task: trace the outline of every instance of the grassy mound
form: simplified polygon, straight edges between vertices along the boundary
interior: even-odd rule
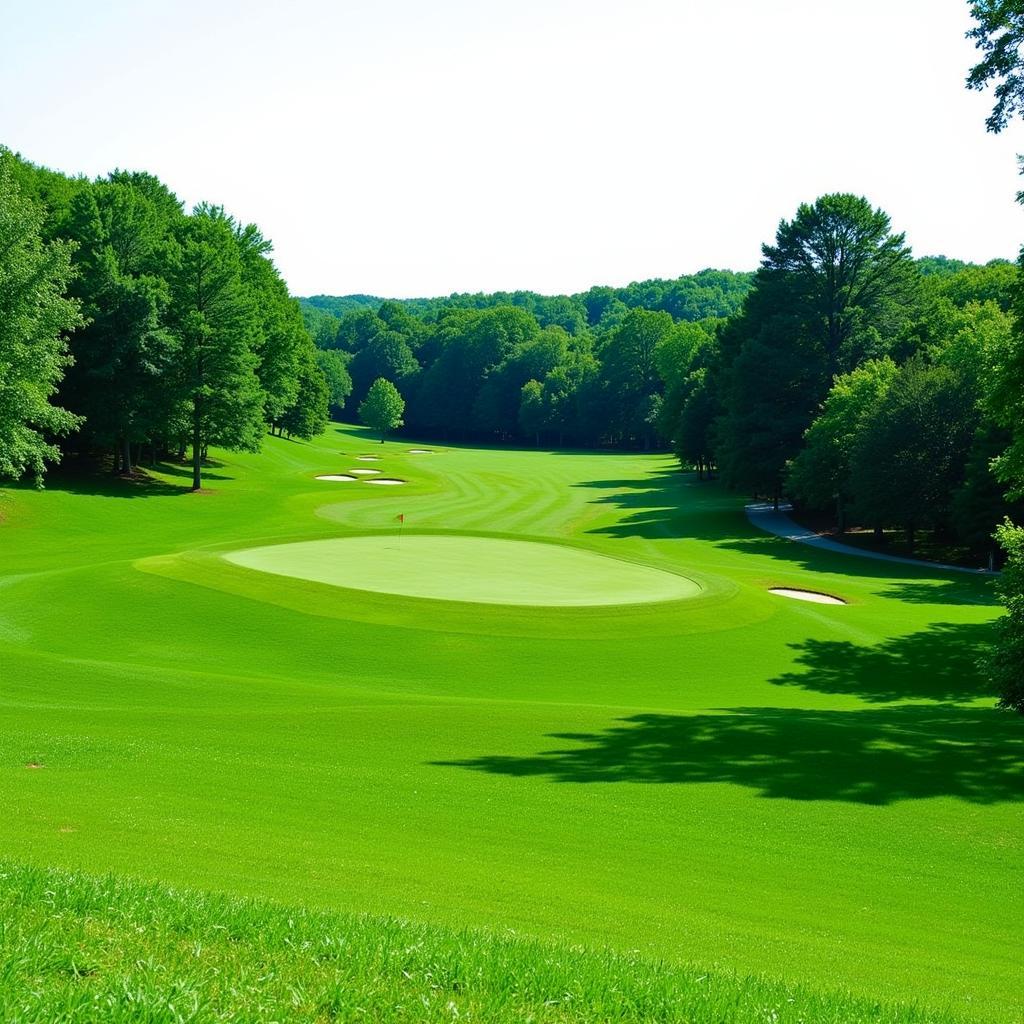
[[[21,1024],[52,1024],[57,1021],[152,1022],[315,1022],[319,1021],[418,1022],[624,1022],[714,1024],[957,1024],[955,1017],[724,973],[675,968],[638,957],[488,934],[414,925],[398,920],[323,913],[89,876],[0,864],[0,1019]]]

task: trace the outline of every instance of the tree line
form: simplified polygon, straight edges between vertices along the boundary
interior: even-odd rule
[[[687,366],[676,365],[680,384],[668,392],[673,444],[683,462],[717,474],[734,489],[779,500],[787,497],[806,510],[832,514],[840,531],[852,525],[903,530],[910,547],[923,529],[994,557],[994,528],[1016,508],[993,465],[1011,441],[1015,418],[1007,394],[1016,326],[1013,311],[1019,286],[1017,267],[1001,259],[978,267],[935,257],[915,262],[902,234],[893,232],[888,215],[861,197],[836,193],[801,206],[763,249],[763,259],[740,311],[723,323]]]
[[[100,179],[72,178],[34,165],[0,149],[0,476],[42,478],[47,464],[65,453],[109,453],[115,473],[131,474],[139,460],[192,451],[193,489],[201,488],[203,460],[210,445],[256,451],[266,430],[309,438],[326,428],[332,380],[345,372],[339,358],[316,350],[299,308],[270,258],[271,245],[255,225],[239,223],[220,207],[203,203],[189,213],[165,185],[148,173],[116,171]]]

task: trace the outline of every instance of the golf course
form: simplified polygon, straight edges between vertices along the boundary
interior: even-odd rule
[[[463,966],[511,941],[523,962],[562,963],[575,979],[621,969],[635,981],[661,969],[752,992],[749,1019],[1022,1021],[1024,889],[1024,718],[997,710],[979,665],[999,610],[991,579],[816,550],[760,531],[746,520],[743,497],[684,472],[670,455],[378,443],[367,429],[333,424],[311,443],[268,436],[259,455],[213,449],[197,493],[188,466],[163,461],[142,480],[54,470],[42,491],[25,484],[0,489],[0,830],[0,957],[15,965],[19,916],[64,899],[59,920],[106,913],[105,924],[64,930],[74,943],[105,942],[139,908],[195,890],[228,928],[246,906],[269,935],[276,912],[310,930],[349,927],[351,949],[376,928],[418,958],[457,942]],[[781,1018],[766,993],[774,984],[820,995],[819,1010]],[[44,991],[48,959],[5,974],[10,994]],[[613,1019],[609,1005],[575,1016],[566,1008],[532,1020]],[[61,978],[87,992],[104,974],[61,969]],[[772,589],[829,594],[845,604],[797,601]],[[436,1020],[458,1018],[457,985],[440,1002]],[[304,1019],[385,1019],[341,1009]],[[728,993],[705,1019],[732,1019]],[[864,1013],[824,1012],[833,995]],[[875,1004],[918,1008],[887,1017]],[[422,1009],[393,1019],[436,1019]]]

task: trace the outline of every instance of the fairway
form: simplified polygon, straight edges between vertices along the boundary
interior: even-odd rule
[[[312,444],[268,437],[260,455],[214,452],[201,494],[188,494],[189,469],[164,463],[147,483],[52,475],[41,493],[28,486],[0,490],[0,847],[7,859],[335,910],[596,947],[713,972],[735,973],[954,1011],[998,1024],[1019,1022],[1024,822],[1024,719],[996,712],[977,667],[998,611],[989,580],[843,556],[765,534],[746,521],[742,498],[681,472],[670,456],[449,447],[429,458],[355,428],[335,427]],[[383,476],[408,481],[402,489],[317,481],[372,450]],[[845,607],[785,599],[769,588],[841,596]]]
[[[388,534],[260,547],[225,555],[230,562],[260,571],[358,589],[445,600],[514,605],[567,606],[610,605],[679,600],[699,593],[699,585],[680,575],[561,545],[478,537]]]

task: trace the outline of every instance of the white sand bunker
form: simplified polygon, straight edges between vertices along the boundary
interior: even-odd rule
[[[348,471],[349,474],[356,475],[372,475],[379,474],[381,471],[377,469],[365,468],[355,468]]]
[[[360,461],[379,461],[379,457],[372,455],[359,455],[355,458]]]
[[[823,593],[790,588],[777,587],[768,589],[770,593],[794,599],[816,603],[835,605],[845,605],[847,602],[840,598]]]
[[[378,478],[372,478],[362,481],[368,484],[383,485],[387,485],[391,486],[398,485],[402,485],[406,483],[406,481],[398,478],[390,478],[380,477]]]
[[[427,449],[420,449],[417,448],[413,449],[409,449],[408,452],[410,454],[432,454],[434,451]]]
[[[315,478],[318,480],[334,482],[354,482],[357,478],[354,476],[346,474],[325,474],[323,475],[319,475]]]
[[[506,605],[535,606],[586,606],[646,603],[697,597],[701,587],[685,576],[566,545],[473,536],[413,534],[399,538],[396,529],[387,534],[355,536],[258,547],[225,554],[228,561],[245,568],[347,588],[424,598]]]

